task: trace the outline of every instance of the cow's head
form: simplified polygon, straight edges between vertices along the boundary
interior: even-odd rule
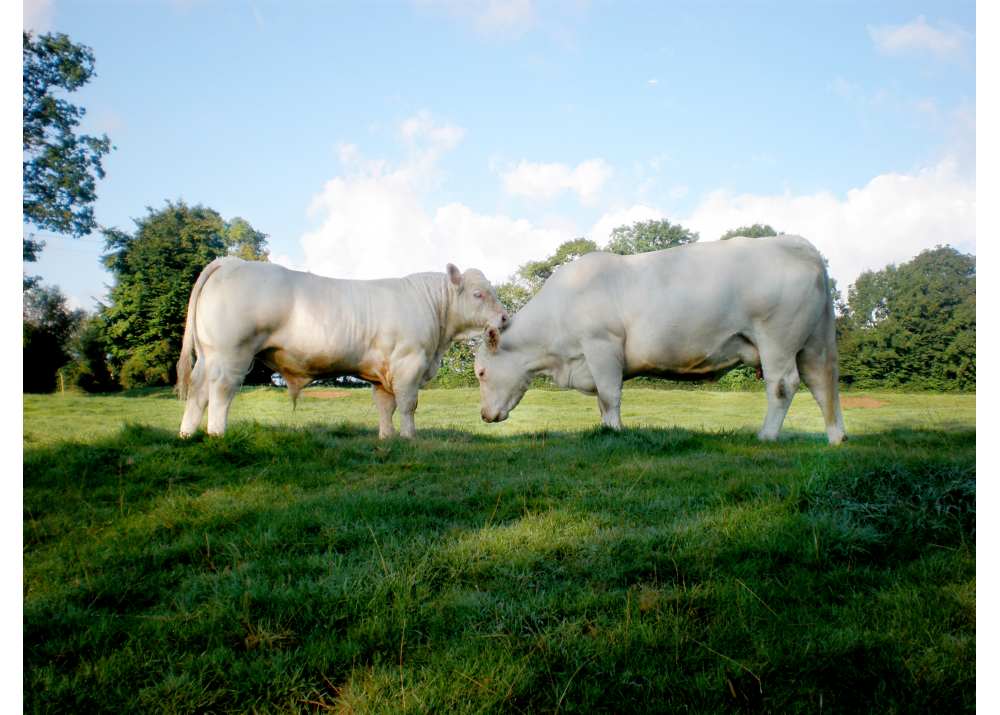
[[[504,349],[500,344],[501,337],[499,331],[494,328],[488,328],[484,335],[484,342],[476,347],[474,367],[480,386],[482,404],[481,415],[485,422],[497,422],[505,420],[523,397],[531,382],[532,376],[518,351]]]
[[[455,265],[449,263],[446,268],[448,284],[452,294],[452,302],[448,326],[453,333],[455,340],[471,339],[481,334],[484,329],[492,328],[500,330],[506,327],[510,319],[491,284],[482,272],[474,268],[469,268],[463,275]]]

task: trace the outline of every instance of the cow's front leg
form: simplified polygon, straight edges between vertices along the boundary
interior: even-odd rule
[[[415,417],[415,412],[418,402],[419,382],[415,381],[404,385],[397,383],[396,396],[396,400],[400,410],[400,435],[405,438],[416,438]]]
[[[391,367],[391,383],[396,405],[400,411],[400,436],[407,438],[415,438],[416,432],[414,414],[417,407],[419,387],[423,382],[424,373],[428,370],[428,358],[423,352],[405,352],[401,354],[394,354],[390,361]]]
[[[621,415],[620,411],[622,392],[623,362],[614,346],[607,342],[595,342],[583,344],[583,350],[597,390],[602,425],[618,430],[622,428]]]
[[[398,436],[392,420],[396,408],[396,399],[393,393],[381,385],[376,383],[372,386],[373,394],[373,400],[380,416],[379,438],[386,439]]]

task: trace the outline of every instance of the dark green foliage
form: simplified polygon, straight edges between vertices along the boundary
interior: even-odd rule
[[[229,254],[244,260],[268,261],[267,235],[254,229],[249,223],[240,217],[236,217],[227,223],[221,237]]]
[[[976,327],[975,272],[976,258],[948,246],[923,251],[908,263],[890,265],[879,271],[865,271],[848,290],[848,308],[838,321],[838,345],[841,380],[851,386],[866,389],[878,387],[918,389],[974,391],[976,382],[975,331]]]
[[[116,392],[122,389],[113,378],[108,360],[108,348],[106,324],[103,315],[99,313],[82,321],[69,342],[68,349],[72,359],[63,371],[67,385],[72,384],[89,393],[103,393]]]
[[[428,383],[428,387],[433,388],[473,387],[478,385],[474,370],[474,340],[454,341],[441,360],[441,367],[435,378]]]
[[[33,393],[48,393],[60,386],[58,373],[71,359],[69,346],[73,333],[86,317],[86,310],[69,310],[66,300],[59,287],[38,284],[23,292],[23,391]]]
[[[94,55],[88,46],[73,44],[65,34],[45,34],[34,40],[29,32],[23,33],[23,221],[40,227],[79,237],[90,233],[96,227],[92,204],[96,198],[96,180],[105,177],[101,161],[111,148],[109,137],[76,136],[74,132],[86,110],[52,95],[57,89],[72,93],[94,77]],[[24,241],[25,260],[33,262],[44,243],[27,237]]]
[[[975,712],[975,433],[904,430],[861,436],[832,451],[821,439],[794,438],[763,445],[746,433],[651,429],[528,434],[499,439],[446,430],[428,431],[420,441],[377,442],[375,431],[357,427],[279,429],[242,423],[220,438],[179,439],[164,431],[133,425],[105,439],[28,447],[24,460],[24,712],[535,712],[813,713],[876,712]]]
[[[727,232],[718,240],[727,240],[739,236],[743,236],[751,238],[759,238],[780,235],[768,224],[761,225],[756,223],[751,226],[744,226]]]
[[[699,239],[698,233],[685,229],[678,224],[671,225],[667,219],[642,222],[635,222],[630,226],[621,226],[612,230],[609,242],[604,250],[621,255],[627,255],[665,249],[695,242]]]
[[[228,224],[212,209],[199,205],[191,207],[180,200],[158,211],[147,206],[148,216],[135,220],[137,231],[132,235],[116,228],[103,230],[107,252],[101,259],[116,279],[109,293],[110,306],[104,313],[108,349],[117,367],[117,379],[124,388],[173,383],[184,330],[190,292],[202,269],[215,258],[232,253],[249,260],[267,260],[265,235],[256,231],[244,220],[237,218]]]
[[[109,294],[110,306],[105,312],[109,350],[119,368],[118,381],[126,388],[148,385],[169,384],[174,381],[174,365],[180,352],[189,296],[201,270],[214,259],[226,253],[222,237],[226,225],[217,212],[202,206],[189,207],[182,200],[159,211],[148,208],[148,216],[135,220],[138,230],[132,235],[115,228],[103,230],[107,252],[102,258],[115,280]]]

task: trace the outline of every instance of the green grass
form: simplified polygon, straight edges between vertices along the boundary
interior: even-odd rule
[[[62,439],[86,440],[114,433],[126,424],[138,423],[174,431],[179,428],[183,407],[169,387],[108,396],[90,396],[81,394],[25,395],[23,424],[26,443],[33,444]],[[440,428],[500,437],[540,431],[588,430],[600,422],[597,400],[574,391],[530,390],[505,423],[487,425],[481,422],[479,389],[421,390],[416,415],[417,428]],[[766,410],[766,394],[629,389],[623,393],[622,418],[627,427],[676,427],[703,431],[726,430],[760,430]],[[308,396],[332,388],[307,388],[294,411],[286,390],[266,387],[244,387],[235,399],[229,416],[232,423],[244,421],[294,428],[315,425],[333,426],[346,422],[377,431],[378,418],[369,389],[350,389],[345,397],[319,400]],[[886,407],[843,409],[848,435],[915,426],[937,429],[975,429],[975,395],[875,394]],[[784,436],[823,434],[821,412],[810,394],[796,394],[784,425]],[[871,397],[874,393],[852,392],[843,397]]]
[[[764,413],[762,395],[631,390],[625,396],[621,434],[596,428],[597,404],[575,393],[531,391],[506,424],[482,425],[475,391],[425,391],[417,415],[419,440],[378,442],[376,417],[366,390],[335,400],[303,399],[295,412],[276,389],[243,390],[226,437],[178,440],[180,405],[165,390],[111,397],[24,396],[24,712],[259,713],[378,712],[546,713],[645,712],[728,713],[974,712],[975,706],[975,397],[878,395],[886,407],[844,410],[849,439],[840,449],[827,447],[814,401],[798,394],[780,442],[760,445],[753,436]]]

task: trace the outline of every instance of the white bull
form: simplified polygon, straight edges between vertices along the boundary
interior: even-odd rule
[[[420,386],[435,376],[441,357],[453,340],[473,338],[488,327],[502,328],[509,319],[489,281],[478,269],[468,269],[464,275],[451,263],[444,273],[419,273],[400,278],[373,280],[340,280],[290,270],[275,264],[219,257],[203,270],[191,292],[181,355],[177,367],[179,396],[187,401],[179,435],[187,437],[196,431],[208,406],[208,434],[224,434],[231,401],[255,357],[284,377],[293,399],[314,379],[353,375],[371,382],[380,419],[379,438],[396,436],[392,418],[397,405],[401,412],[401,436],[415,437],[414,415]],[[192,354],[197,358],[192,370]]]
[[[513,319],[503,334],[491,327],[476,352],[475,368],[480,384],[484,422],[502,421],[520,401],[534,376],[545,373],[560,386],[597,396],[603,425],[621,429],[622,380],[638,376],[713,381],[741,363],[762,369],[767,391],[768,411],[758,438],[775,441],[801,378],[821,407],[830,444],[838,445],[845,437],[838,392],[838,372],[834,314],[827,274],[821,255],[808,241],[795,235],[756,239],[739,237],[726,241],[692,244],[655,252],[624,256],[600,252],[588,254],[559,269]]]

